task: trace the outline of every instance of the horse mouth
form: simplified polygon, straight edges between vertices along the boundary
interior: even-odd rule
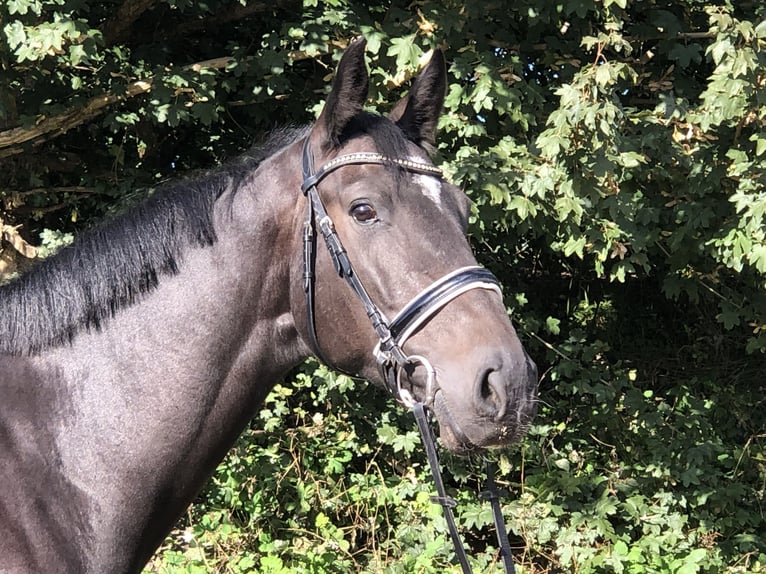
[[[452,453],[463,456],[467,456],[480,451],[485,449],[473,443],[460,432],[455,432],[455,427],[449,424],[439,421],[439,439],[443,446]]]
[[[460,423],[452,413],[443,391],[438,390],[434,399],[433,409],[439,428],[439,438],[444,447],[455,454],[465,456],[478,452],[506,446],[518,442],[527,432],[533,413],[525,414],[521,417],[522,421],[496,421],[477,419],[470,423],[466,422]]]

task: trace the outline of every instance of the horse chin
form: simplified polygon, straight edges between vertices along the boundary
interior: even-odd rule
[[[466,456],[478,451],[483,450],[483,447],[472,440],[465,434],[451,413],[443,393],[444,392],[438,391],[434,399],[433,410],[439,425],[439,438],[444,447],[455,454]]]
[[[525,434],[526,428],[513,429],[505,425],[499,426],[495,423],[488,423],[480,425],[482,430],[478,436],[471,432],[472,429],[462,426],[451,413],[446,398],[442,392],[437,392],[435,398],[433,407],[434,413],[439,424],[439,438],[444,447],[455,454],[465,456],[478,452],[503,447],[516,442]]]
[[[450,425],[439,422],[439,427],[440,441],[443,446],[453,453],[462,456],[467,456],[482,449],[466,439],[468,438],[463,436],[458,436]]]

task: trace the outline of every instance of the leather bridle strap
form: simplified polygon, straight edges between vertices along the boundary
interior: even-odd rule
[[[473,574],[454,519],[453,510],[457,505],[456,501],[447,494],[441,475],[436,443],[429,422],[427,407],[423,403],[417,402],[412,408],[421,436],[438,496],[431,496],[431,502],[442,506],[443,512],[458,560],[464,574]],[[498,544],[504,570],[506,574],[515,574],[515,568],[513,562],[511,549],[500,502],[500,498],[508,493],[497,488],[494,478],[495,465],[489,461],[486,467],[487,479],[486,490],[480,493],[481,499],[490,501]]]
[[[402,344],[407,339],[428,319],[440,309],[460,295],[470,290],[480,288],[493,290],[502,295],[497,279],[491,272],[480,266],[464,267],[444,276],[433,283],[415,297],[395,316],[390,325],[391,335]]]
[[[500,552],[506,574],[515,574],[515,570],[512,557],[512,553],[500,502],[501,497],[508,494],[507,491],[498,489],[494,479],[495,466],[493,462],[488,462],[486,467],[487,481],[486,490],[480,493],[480,497],[484,500],[489,500],[491,505],[497,540],[499,544]]]
[[[458,560],[464,574],[472,574],[472,570],[459,534],[452,510],[458,505],[453,498],[447,495],[440,472],[438,456],[435,441],[429,423],[425,405],[419,402],[413,405],[413,411],[421,436],[438,496],[431,497],[431,501],[442,506],[443,512]]]

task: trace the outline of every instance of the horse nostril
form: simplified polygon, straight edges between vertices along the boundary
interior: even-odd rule
[[[507,408],[508,398],[505,385],[505,378],[499,370],[493,369],[488,369],[483,375],[478,386],[478,407],[480,411],[496,422],[502,420],[505,416]]]

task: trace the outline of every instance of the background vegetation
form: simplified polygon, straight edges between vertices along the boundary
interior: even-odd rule
[[[401,95],[431,47],[445,48],[451,77],[438,160],[475,203],[471,237],[479,256],[504,282],[507,303],[528,349],[541,367],[541,410],[530,436],[515,449],[491,455],[500,464],[500,481],[513,492],[503,503],[521,573],[766,572],[766,366],[766,5],[759,1],[637,0],[435,0],[369,2],[362,0],[5,0],[0,9],[0,273],[6,278],[69,240],[71,234],[148,193],[158,182],[189,170],[213,165],[249,146],[277,124],[308,122],[319,109],[341,50],[359,33],[368,38],[373,108],[383,109]],[[274,392],[208,487],[146,570],[152,573],[239,573],[456,572],[440,511],[428,502],[431,487],[413,419],[364,382],[340,377],[310,361]],[[445,458],[450,487],[460,500],[459,519],[478,572],[499,572],[487,505],[477,498],[483,461]]]

